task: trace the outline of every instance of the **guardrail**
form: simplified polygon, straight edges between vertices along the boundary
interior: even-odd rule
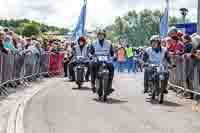
[[[44,75],[55,74],[61,74],[63,71],[62,62],[64,55],[64,53],[51,53],[47,52],[40,55],[41,54],[30,54],[32,53],[26,54],[8,54],[0,53],[0,92],[4,94],[4,95],[8,95],[8,93],[7,86],[10,85],[15,87],[19,84],[28,85],[30,81],[32,81],[38,79],[42,79]]]
[[[175,64],[176,64],[176,68],[172,69],[170,73],[170,76],[169,85],[175,88],[177,88],[177,95],[180,94],[185,95],[186,93],[190,93],[194,94],[194,98],[197,99],[199,99],[200,93],[200,60],[196,60],[192,59],[190,54],[185,54],[187,55],[177,56],[173,56],[172,59]]]

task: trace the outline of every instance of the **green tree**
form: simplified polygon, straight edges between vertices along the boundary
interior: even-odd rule
[[[39,25],[35,23],[25,23],[23,28],[22,31],[22,35],[26,37],[30,37],[34,35],[34,36],[38,36],[40,33],[41,32],[40,29]]]
[[[44,33],[50,31],[56,31],[60,32],[61,35],[63,35],[69,32],[70,30],[66,28],[60,28],[55,26],[51,26],[41,23],[39,23],[35,21],[31,21],[27,19],[20,19],[14,20],[15,19],[6,20],[8,19],[3,19],[1,20],[0,18],[0,26],[4,27],[13,28],[15,29],[13,30],[18,32],[17,33],[21,34],[21,31],[24,26],[23,24],[26,24],[31,23],[35,25],[39,26],[39,29],[42,30],[40,31]]]
[[[149,44],[149,39],[152,35],[159,34],[160,28],[160,21],[163,14],[158,10],[151,10],[145,9],[138,13],[134,10],[129,11],[128,13],[121,17],[117,17],[112,25],[109,26],[108,25],[106,29],[110,29],[108,31],[108,37],[113,41],[119,40],[120,36],[121,37],[124,39],[128,40],[129,44],[133,46],[137,46],[146,45],[148,42]],[[182,19],[181,18],[173,17],[169,17],[169,23],[172,24],[181,23]],[[187,22],[190,22],[188,19]]]

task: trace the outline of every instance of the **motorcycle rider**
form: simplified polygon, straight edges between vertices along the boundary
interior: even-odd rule
[[[152,36],[150,40],[151,46],[147,48],[143,56],[143,61],[146,63],[150,64],[154,64],[158,65],[162,64],[166,66],[167,66],[169,62],[171,65],[170,57],[168,53],[167,48],[162,47],[161,44],[161,39],[159,35],[156,35]],[[148,82],[147,82],[149,78],[150,74],[150,70],[146,69],[145,68],[144,79],[144,93],[148,93]],[[164,88],[165,89],[164,93],[168,93],[167,88]],[[166,79],[167,79],[166,81],[168,81],[168,79],[169,78],[167,75]],[[166,82],[166,87],[168,82]]]
[[[99,30],[97,33],[97,41],[92,45],[91,46],[90,51],[91,55],[99,57],[97,56],[99,56],[103,55],[111,57],[111,58],[114,57],[114,52],[111,42],[110,42],[104,38],[106,38],[106,31],[104,30]],[[99,69],[100,64],[95,62],[92,62],[91,67],[91,78],[92,90],[95,94],[96,93],[95,82],[97,77],[97,73]],[[107,66],[109,70],[109,88],[110,88],[108,92],[110,94],[115,90],[113,89],[112,88],[112,83],[114,75],[114,67],[112,63],[107,63]]]
[[[88,70],[86,74],[86,78],[85,76],[86,81],[89,81],[90,70],[89,67],[89,63],[87,59],[89,58],[89,47],[87,46],[87,42],[85,38],[86,37],[81,36],[78,40],[78,44],[76,46],[75,44],[72,50],[72,57],[71,57],[72,59],[70,63],[69,64],[69,73],[72,78],[71,81],[75,81],[75,77],[74,68],[77,64],[76,60],[75,59],[74,61],[75,57],[79,56],[83,56],[84,58],[84,62],[85,66],[89,69]]]

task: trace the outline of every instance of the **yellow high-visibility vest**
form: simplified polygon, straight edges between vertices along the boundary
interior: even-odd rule
[[[134,56],[133,50],[130,46],[130,48],[127,48],[126,51],[127,57],[129,58]]]

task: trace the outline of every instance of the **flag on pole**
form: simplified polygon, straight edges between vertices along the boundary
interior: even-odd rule
[[[160,34],[161,38],[163,38],[167,37],[168,31],[168,24],[169,10],[169,0],[166,0],[166,7],[164,13],[164,14],[161,19],[160,26]]]
[[[85,30],[86,16],[87,4],[87,0],[84,0],[84,4],[81,10],[80,16],[79,17],[78,22],[74,31],[73,35],[73,39],[77,40],[79,37],[85,34]]]

